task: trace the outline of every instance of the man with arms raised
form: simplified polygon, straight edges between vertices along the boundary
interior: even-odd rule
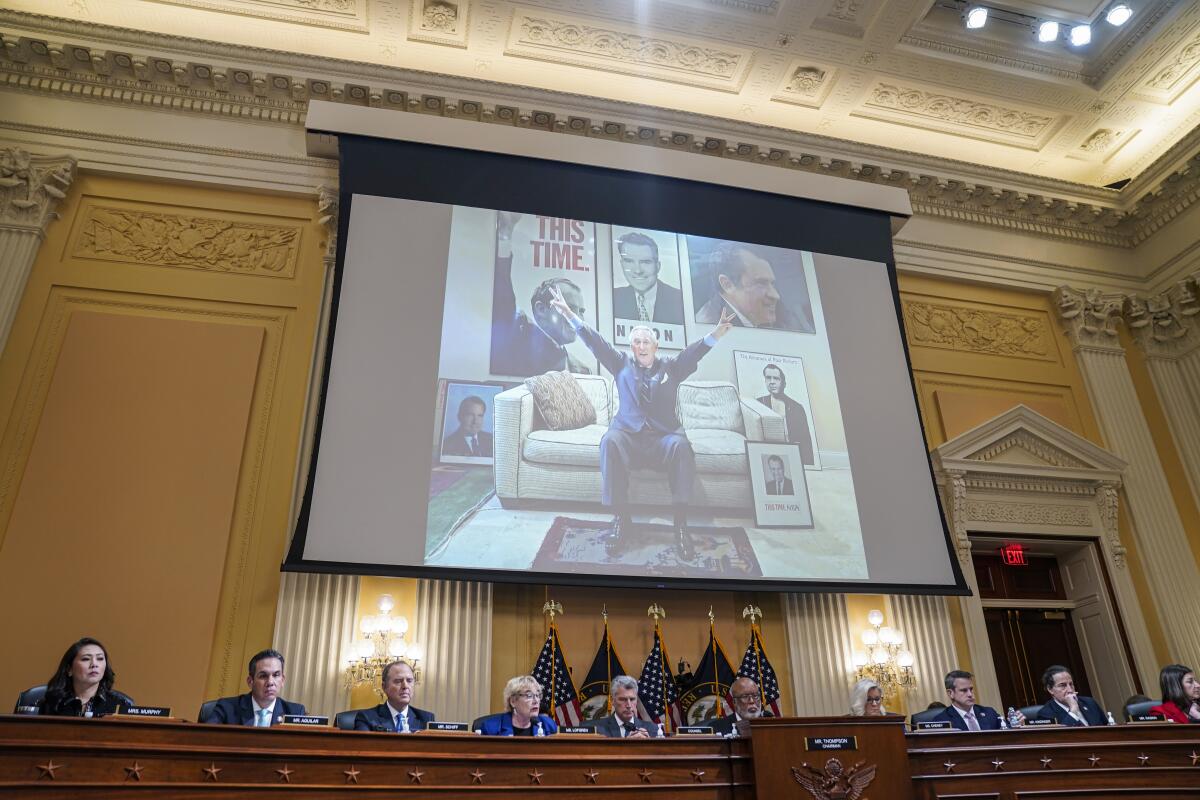
[[[278,723],[283,715],[306,715],[306,710],[302,704],[288,702],[279,696],[285,681],[283,654],[269,648],[256,654],[249,661],[246,683],[251,692],[234,697],[220,698],[207,719],[200,721],[216,724],[241,725],[255,727],[269,727]]]
[[[691,501],[695,470],[695,455],[676,413],[676,401],[679,384],[697,370],[700,361],[732,327],[733,315],[723,311],[716,326],[703,340],[693,343],[672,359],[657,356],[658,344],[656,333],[647,326],[636,326],[630,331],[631,355],[618,351],[596,331],[584,323],[556,289],[552,305],[574,328],[584,343],[614,376],[619,398],[619,409],[600,443],[600,461],[602,482],[602,503],[615,511],[612,530],[606,537],[606,549],[610,556],[619,552],[622,536],[632,527],[628,497],[630,472],[638,466],[667,472],[671,491],[677,552],[682,561],[692,561],[695,557],[695,546],[686,530],[686,510]]]
[[[428,723],[434,720],[434,714],[411,706],[415,685],[415,677],[412,667],[405,661],[398,660],[390,663],[384,668],[382,675],[382,686],[387,701],[370,709],[360,710],[355,717],[354,730],[409,733],[425,729]]]
[[[612,714],[597,721],[594,726],[596,731],[607,738],[635,738],[642,739],[658,737],[658,728],[647,721],[637,718],[638,682],[630,676],[622,675],[613,679],[610,685],[610,694],[613,710]]]
[[[1038,715],[1041,719],[1053,719],[1064,726],[1094,726],[1107,724],[1107,714],[1093,698],[1079,695],[1076,691],[1071,673],[1067,667],[1060,665],[1052,665],[1043,672],[1043,683],[1051,698],[1042,708]]]
[[[714,733],[725,736],[733,734],[739,722],[746,721],[764,716],[760,689],[756,682],[745,676],[736,678],[730,689],[734,706],[734,714],[729,716],[714,719],[710,721]]]
[[[954,728],[964,731],[996,730],[1001,728],[1001,718],[997,711],[989,707],[976,704],[974,678],[972,673],[961,670],[954,670],[946,674],[944,682],[950,705],[930,721],[948,721]]]

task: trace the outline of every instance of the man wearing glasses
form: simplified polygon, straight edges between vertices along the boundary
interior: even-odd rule
[[[731,686],[731,693],[734,705],[734,715],[711,720],[711,725],[714,733],[724,736],[735,735],[736,726],[740,722],[758,718],[764,716],[762,705],[762,698],[759,687],[756,682],[746,677],[738,677]]]

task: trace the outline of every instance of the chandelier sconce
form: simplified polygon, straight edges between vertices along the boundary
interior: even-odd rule
[[[365,684],[372,684],[379,698],[384,696],[381,687],[382,671],[388,664],[401,659],[412,667],[416,679],[419,683],[422,677],[421,661],[424,656],[424,647],[419,643],[406,640],[409,624],[407,618],[402,615],[392,615],[394,600],[391,595],[385,594],[378,599],[378,615],[366,615],[360,620],[359,629],[362,637],[352,645],[343,674],[345,688],[352,689]]]
[[[854,653],[855,680],[871,679],[878,683],[885,695],[914,688],[916,681],[913,673],[914,655],[903,647],[905,638],[903,633],[888,626],[883,626],[884,616],[880,610],[871,610],[868,614],[868,621],[872,628],[863,631],[862,640],[866,649]]]

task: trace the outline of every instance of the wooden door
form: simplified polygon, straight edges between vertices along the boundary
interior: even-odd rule
[[[1070,668],[1078,693],[1091,695],[1090,684],[1069,610],[988,608],[984,611],[997,674],[1003,708],[1044,703],[1048,698],[1041,679],[1043,670],[1053,664],[1061,664]]]

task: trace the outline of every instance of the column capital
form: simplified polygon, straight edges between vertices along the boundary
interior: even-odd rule
[[[1191,352],[1200,346],[1200,299],[1197,292],[1197,279],[1200,275],[1192,275],[1165,291],[1148,298],[1132,296],[1128,299],[1125,320],[1134,339],[1149,358],[1172,359]]]
[[[0,148],[0,227],[31,231],[41,235],[49,222],[58,216],[56,210],[74,176],[76,160],[68,156],[45,156],[33,154],[18,148]]]
[[[340,196],[338,188],[322,185],[317,188],[318,216],[318,221],[325,229],[326,236],[324,244],[325,248],[324,259],[327,268],[332,268],[336,260],[340,205]]]
[[[1123,352],[1118,333],[1117,325],[1121,318],[1125,300],[1124,294],[1105,293],[1098,289],[1079,290],[1069,286],[1060,286],[1054,292],[1060,318],[1074,348],[1117,353]]]

